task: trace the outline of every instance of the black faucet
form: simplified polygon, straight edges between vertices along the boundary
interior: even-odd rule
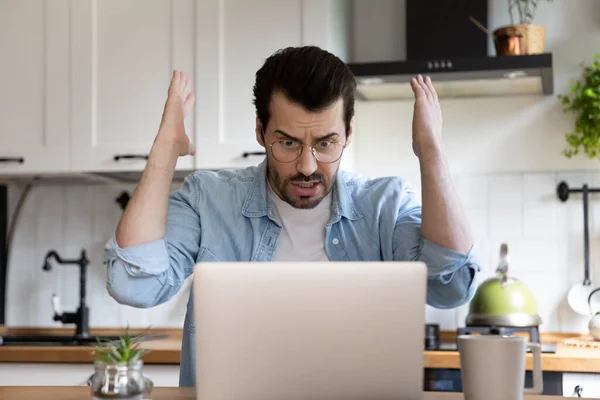
[[[71,312],[59,313],[58,298],[53,294],[54,316],[54,321],[59,321],[65,324],[76,323],[76,337],[89,337],[89,309],[86,305],[86,268],[89,263],[85,249],[82,249],[80,259],[62,259],[55,250],[50,250],[45,257],[42,269],[49,272],[52,268],[49,259],[54,258],[59,264],[74,264],[79,266],[80,270],[80,302],[79,307],[75,313]]]

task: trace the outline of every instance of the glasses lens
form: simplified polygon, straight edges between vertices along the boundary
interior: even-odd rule
[[[292,140],[280,140],[273,143],[271,147],[273,157],[277,160],[281,162],[291,162],[298,158],[302,151],[302,145],[296,141]]]
[[[337,161],[341,156],[343,151],[343,147],[340,143],[332,141],[322,141],[314,144],[315,154],[318,161],[329,163]]]

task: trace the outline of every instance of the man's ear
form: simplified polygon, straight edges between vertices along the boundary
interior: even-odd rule
[[[260,146],[265,147],[263,133],[263,129],[262,124],[257,114],[256,117],[256,128],[255,126],[256,139]]]

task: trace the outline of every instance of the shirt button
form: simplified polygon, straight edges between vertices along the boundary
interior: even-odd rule
[[[339,240],[338,238],[334,238],[332,241],[333,244],[335,245],[339,244]]]

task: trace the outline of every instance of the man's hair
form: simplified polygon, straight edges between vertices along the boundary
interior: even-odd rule
[[[347,137],[354,110],[356,82],[353,74],[344,62],[331,53],[314,46],[305,46],[301,47],[288,47],[277,51],[266,60],[264,64],[256,73],[256,81],[253,89],[256,111],[263,127],[263,135],[270,118],[270,111],[269,106],[273,92],[279,91],[285,95],[289,100],[302,106],[309,111],[320,111],[331,105],[340,98],[343,98],[345,128]]]

